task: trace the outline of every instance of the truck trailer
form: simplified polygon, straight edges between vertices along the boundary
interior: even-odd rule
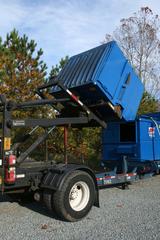
[[[120,184],[124,190],[128,183],[146,176],[158,173],[160,165],[160,152],[158,151],[160,142],[160,113],[143,115],[137,117],[137,112],[144,90],[143,84],[138,77],[129,62],[123,54],[115,40],[74,56],[70,58],[68,62],[61,71],[56,78],[51,78],[48,82],[41,86],[37,87],[36,92],[39,96],[38,100],[17,103],[13,101],[8,101],[4,95],[0,95],[0,109],[2,117],[1,129],[2,133],[1,142],[0,177],[0,190],[2,194],[8,194],[12,195],[19,192],[28,193],[33,193],[35,200],[42,201],[51,212],[53,212],[61,218],[68,221],[78,221],[87,215],[93,205],[99,207],[99,189],[103,187]],[[103,129],[102,140],[102,158],[100,164],[101,170],[96,172],[83,164],[74,164],[68,163],[67,147],[68,133],[68,128],[74,128],[81,129],[85,127],[100,127]],[[43,161],[38,161],[29,157],[39,145],[47,139],[58,127],[64,128],[64,157],[61,162],[57,163],[53,160],[49,160],[44,157]],[[51,118],[37,118],[15,119],[13,116],[14,111],[22,111],[37,107],[38,106],[49,106],[57,113],[57,117]],[[37,132],[39,128],[45,130],[27,149],[22,150],[21,146]],[[19,138],[16,142],[12,143],[12,131],[17,128],[25,128],[25,134]],[[50,97],[48,99],[44,93],[48,89]]]

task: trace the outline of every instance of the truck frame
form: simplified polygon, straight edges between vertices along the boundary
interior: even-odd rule
[[[105,168],[100,172],[95,172],[87,166],[76,164],[69,164],[67,160],[67,136],[68,126],[80,128],[82,127],[99,126],[105,128],[107,125],[101,118],[94,113],[76,96],[60,82],[55,79],[50,79],[49,82],[39,87],[36,92],[40,97],[41,99],[19,103],[15,103],[14,101],[7,101],[4,95],[0,95],[0,110],[3,115],[1,127],[2,128],[1,149],[0,176],[0,189],[2,193],[13,194],[20,192],[32,192],[36,201],[43,201],[49,210],[54,212],[61,218],[68,221],[77,221],[87,215],[93,205],[99,207],[99,188],[110,185],[121,184],[124,190],[128,183],[135,180],[137,178],[136,167],[128,169],[127,159],[124,157],[120,163],[121,167],[121,171],[117,171],[116,166],[112,166],[112,171],[106,171]],[[44,161],[29,161],[28,157],[36,148],[40,144],[45,141],[51,132],[54,131],[55,127],[61,127],[64,126],[64,147],[65,151],[64,156],[64,161],[61,163],[57,163],[44,159]],[[46,119],[42,118],[34,119],[13,119],[12,114],[15,110],[20,110],[28,108],[33,108],[39,106],[49,105],[56,109],[57,103],[69,102],[76,104],[79,116],[75,117],[64,117],[61,111],[56,119]],[[45,133],[39,136],[37,140],[27,149],[17,155],[17,149],[36,131],[39,126],[45,129]],[[16,143],[11,144],[11,130],[14,128],[20,128],[23,127],[33,128],[30,132],[21,137]],[[44,91],[54,86],[60,87],[66,97],[58,99],[53,98],[49,99],[45,97]]]

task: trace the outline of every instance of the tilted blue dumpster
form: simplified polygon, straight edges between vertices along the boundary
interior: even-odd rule
[[[94,112],[100,116],[103,120],[107,121],[120,119],[128,121],[130,120],[134,120],[143,94],[144,89],[143,85],[128,61],[125,57],[115,41],[113,41],[106,44],[101,45],[88,51],[81,53],[70,58],[68,62],[59,74],[57,78],[70,90],[79,97],[81,101],[85,103]],[[57,98],[64,96],[64,94],[58,87],[54,87],[51,93]]]

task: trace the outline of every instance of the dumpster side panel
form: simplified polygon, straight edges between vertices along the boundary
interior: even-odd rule
[[[143,85],[131,66],[116,43],[115,42],[112,44],[112,48],[109,55],[105,59],[105,63],[100,67],[96,74],[95,78],[97,83],[101,89],[108,98],[109,100],[114,106],[119,105],[122,107],[122,116],[124,120],[130,121],[135,119],[137,112],[143,93],[144,89]]]
[[[160,146],[160,137],[157,127],[151,119],[145,119],[141,118],[139,122],[140,126],[139,128],[140,130],[140,157],[141,161],[143,161],[150,160],[148,161],[155,160],[160,160],[160,150],[159,152]],[[159,127],[160,124],[160,121],[156,121]]]
[[[104,162],[109,160],[111,161],[118,160],[122,159],[123,156],[129,156],[131,160],[137,159],[138,155],[137,135],[136,134],[136,123],[134,122],[125,123],[118,122],[114,122],[116,123],[108,123],[108,125],[107,129],[104,129],[102,135],[102,160],[103,164]],[[128,131],[128,133],[125,132]]]
[[[102,162],[109,160],[113,161],[122,159],[123,156],[127,156],[129,160],[138,162],[155,161],[160,161],[160,129],[160,122],[159,117],[155,118],[160,114],[150,114],[149,118],[140,116],[135,121],[127,122],[114,122],[108,123],[108,128],[103,130],[102,139]],[[155,117],[151,120],[150,117]]]

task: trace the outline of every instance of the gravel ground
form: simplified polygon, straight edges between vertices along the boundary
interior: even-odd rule
[[[128,190],[122,190],[118,188],[112,188],[100,190],[100,200],[101,208],[95,208],[94,206],[88,216],[82,220],[74,223],[64,222],[52,217],[42,205],[35,203],[29,203],[22,206],[15,202],[11,202],[6,198],[0,199],[0,239],[7,240],[17,240],[21,239],[26,240],[44,240],[48,239],[65,240],[79,240],[83,239],[92,240],[90,239],[113,240],[151,240],[160,239],[160,175],[152,178],[137,182],[130,186]]]

